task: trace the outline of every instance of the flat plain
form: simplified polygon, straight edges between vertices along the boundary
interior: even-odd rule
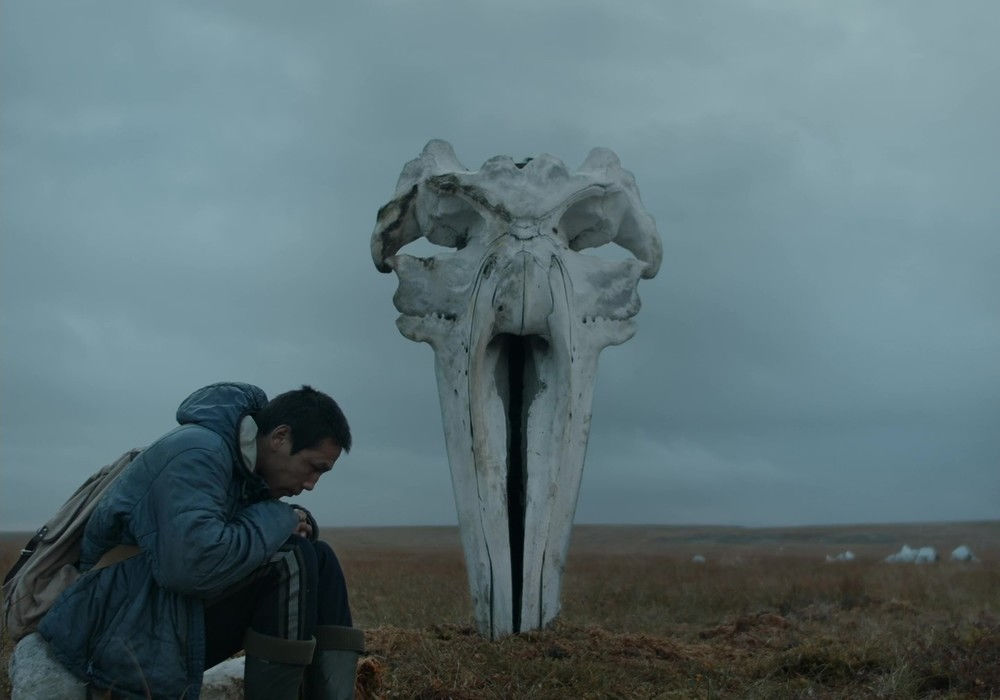
[[[563,612],[551,628],[490,642],[475,633],[457,527],[331,528],[322,533],[337,551],[349,580],[355,624],[367,630],[368,650],[359,667],[359,697],[456,698],[717,698],[1000,697],[1000,521],[773,528],[576,525],[563,582]],[[903,546],[934,546],[943,559],[935,564],[886,564],[883,559]],[[0,568],[7,570],[27,536],[21,532],[0,536]],[[960,544],[972,548],[979,562],[950,562],[949,553]],[[854,561],[827,563],[824,557],[851,550]],[[3,639],[3,690],[10,642]],[[703,555],[705,563],[692,563],[693,555]]]

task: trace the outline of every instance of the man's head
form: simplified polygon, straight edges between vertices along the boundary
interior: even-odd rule
[[[350,429],[342,411],[331,397],[304,385],[300,390],[289,391],[274,398],[253,417],[258,425],[256,471],[266,481],[273,497],[296,495],[303,490],[312,490],[321,476],[332,468],[342,451],[349,451],[352,443]]]

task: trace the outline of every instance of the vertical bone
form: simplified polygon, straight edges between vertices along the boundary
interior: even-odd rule
[[[641,205],[634,180],[609,150],[595,149],[578,172],[570,173],[558,159],[547,155],[516,165],[507,157],[493,157],[478,171],[464,170],[447,143],[432,140],[419,158],[405,165],[394,197],[380,212],[372,240],[373,261],[381,272],[396,271],[400,284],[393,301],[402,314],[396,323],[404,336],[433,346],[445,437],[472,600],[480,633],[493,638],[546,625],[559,613],[561,583],[585,457],[598,355],[604,347],[628,340],[635,332],[633,317],[640,307],[636,290],[640,277],[653,277],[660,264],[661,248],[653,220]],[[401,248],[421,235],[455,249],[425,259],[399,254]],[[615,242],[634,254],[635,259],[612,263],[579,251]]]

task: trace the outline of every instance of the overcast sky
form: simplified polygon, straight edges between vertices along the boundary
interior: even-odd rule
[[[377,209],[392,196],[399,171],[432,137],[448,140],[469,169],[496,155],[554,154],[575,170],[593,146],[611,147],[634,176],[664,243],[660,275],[638,287],[643,303],[636,338],[601,355],[577,522],[704,523],[764,525],[999,518],[1000,499],[1000,6],[993,2],[485,2],[48,2],[5,0],[0,15],[0,529],[37,527],[91,471],[171,428],[177,404],[196,387],[222,379],[255,382],[272,395],[307,382],[336,396],[352,423],[356,447],[306,500],[321,522],[337,526],[456,523],[430,347],[403,339],[394,326],[396,277],[376,272],[368,245]]]

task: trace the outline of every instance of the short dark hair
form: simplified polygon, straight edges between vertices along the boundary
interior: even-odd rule
[[[304,384],[301,389],[285,392],[273,398],[254,417],[261,435],[269,434],[272,430],[281,425],[287,425],[291,428],[292,444],[291,454],[304,449],[314,448],[325,439],[330,438],[346,452],[350,451],[352,443],[350,428],[342,411],[338,405],[330,396]]]

